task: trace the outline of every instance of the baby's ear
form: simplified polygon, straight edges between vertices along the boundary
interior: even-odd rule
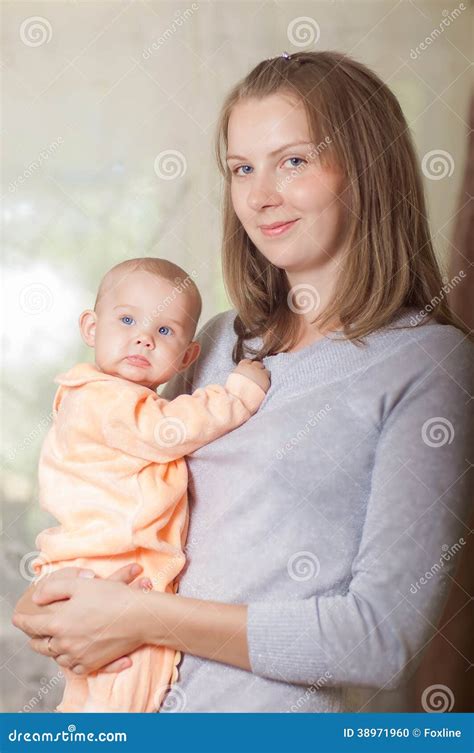
[[[179,371],[181,372],[190,366],[199,357],[201,350],[200,344],[196,341],[192,341],[185,351]]]
[[[84,310],[79,317],[79,327],[83,341],[90,347],[94,347],[95,345],[96,314],[93,310]]]

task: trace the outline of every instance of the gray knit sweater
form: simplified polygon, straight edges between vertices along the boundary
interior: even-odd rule
[[[181,662],[179,682],[162,710],[192,712],[350,712],[348,689],[360,687],[395,689],[413,673],[442,613],[460,552],[467,541],[472,489],[467,473],[474,443],[472,413],[473,347],[455,328],[430,323],[413,327],[417,311],[408,311],[390,327],[371,334],[363,348],[344,340],[322,339],[294,353],[281,353],[264,359],[273,383],[259,411],[242,426],[188,456],[191,519],[186,550],[188,561],[178,589],[183,596],[248,605],[248,640],[252,672],[185,654]],[[198,333],[203,354],[184,376],[175,377],[161,393],[168,399],[211,383],[223,384],[232,368],[234,310],[213,317]]]

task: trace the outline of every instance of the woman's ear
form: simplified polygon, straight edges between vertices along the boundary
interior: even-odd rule
[[[90,347],[94,347],[95,346],[96,314],[93,310],[84,310],[79,317],[79,327],[83,341]]]
[[[181,372],[189,366],[199,357],[201,350],[200,344],[196,341],[192,341],[186,350],[182,360],[181,365],[178,371]]]

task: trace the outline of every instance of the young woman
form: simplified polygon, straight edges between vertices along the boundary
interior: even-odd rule
[[[218,158],[225,177],[223,259],[224,278],[234,309],[215,316],[200,330],[201,358],[162,393],[168,398],[220,380],[242,356],[262,359],[273,381],[260,410],[245,425],[189,456],[191,511],[186,567],[177,596],[126,587],[137,574],[130,566],[108,580],[80,578],[76,569],[61,570],[27,591],[18,604],[13,623],[32,636],[31,647],[79,673],[106,667],[119,672],[131,664],[127,654],[143,644],[165,645],[184,652],[179,678],[162,710],[203,711],[351,711],[350,687],[395,688],[412,673],[436,628],[452,579],[460,540],[467,535],[469,453],[474,442],[466,404],[472,384],[472,348],[460,322],[454,321],[443,295],[443,284],[432,247],[418,162],[406,122],[396,98],[373,72],[346,56],[333,52],[310,52],[263,61],[233,89],[223,106],[218,132]]]

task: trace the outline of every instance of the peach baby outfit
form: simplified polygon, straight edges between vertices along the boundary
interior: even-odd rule
[[[136,561],[144,567],[141,577],[149,576],[155,590],[173,593],[177,590],[176,578],[185,564],[184,548],[188,524],[187,486],[188,478],[185,456],[244,423],[258,409],[265,395],[265,391],[245,375],[230,373],[225,386],[214,384],[168,401],[149,388],[102,372],[92,364],[80,363],[54,380],[60,385],[53,403],[53,423],[43,444],[39,462],[40,505],[57,519],[61,525],[42,531],[35,541],[40,554],[32,565],[39,576],[66,566],[89,567],[100,577],[106,577],[122,566]],[[119,673],[92,672],[88,675],[77,675],[65,668],[66,688],[57,712],[157,712],[167,688],[176,680],[180,654],[172,649],[146,645],[132,653],[133,665]]]

